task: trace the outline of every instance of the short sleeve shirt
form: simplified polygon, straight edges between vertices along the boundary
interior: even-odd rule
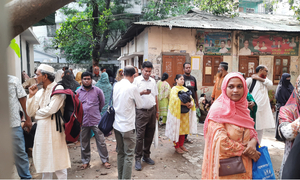
[[[143,76],[141,75],[137,77],[134,80],[133,84],[137,86],[140,93],[141,92],[147,89],[151,89],[151,93],[148,95],[142,95],[141,97],[143,101],[143,106],[140,108],[143,109],[149,109],[156,105],[156,101],[155,97],[158,95],[158,91],[156,83],[154,79],[150,77],[149,78],[148,80],[145,80]]]
[[[197,85],[196,78],[193,76],[192,75],[188,76],[184,75],[184,86],[190,90],[191,90],[193,99],[196,100],[195,94],[197,91]]]
[[[18,99],[26,96],[27,95],[20,81],[17,77],[9,75],[8,76],[8,83],[9,99],[10,117],[11,128],[12,127],[16,127],[20,126],[21,122],[20,114],[21,106]]]

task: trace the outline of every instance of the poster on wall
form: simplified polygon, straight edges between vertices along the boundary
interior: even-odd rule
[[[196,36],[196,46],[197,52],[196,50],[196,55],[231,55],[231,45],[232,47],[231,33],[223,32],[207,32],[198,30]]]
[[[151,75],[155,77],[155,79],[157,79],[161,77],[161,71],[160,73],[161,65],[159,64],[153,64],[153,68],[151,74]]]
[[[278,34],[268,33],[244,33],[239,36],[240,37],[239,48],[239,55],[283,55],[298,56],[299,38],[299,36],[291,34],[282,34],[276,33]]]

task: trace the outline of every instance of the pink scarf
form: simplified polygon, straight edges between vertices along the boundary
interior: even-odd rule
[[[246,82],[242,75],[239,73],[230,73],[225,76],[225,77],[223,81],[221,89],[222,89],[222,93],[218,98],[213,104],[210,109],[206,118],[204,126],[204,136],[206,135],[208,124],[208,120],[212,120],[219,123],[227,123],[254,130],[254,122],[252,118],[250,116],[250,112],[248,108],[248,103],[246,98],[247,96],[248,91]],[[229,99],[229,98],[226,94],[226,90],[229,80],[236,77],[240,79],[241,79],[242,82],[244,87],[244,93],[242,97],[239,101],[235,102]]]

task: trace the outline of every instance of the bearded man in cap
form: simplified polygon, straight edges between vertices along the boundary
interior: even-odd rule
[[[67,179],[67,168],[70,168],[71,166],[68,149],[65,138],[64,128],[62,128],[62,132],[56,130],[56,116],[54,115],[52,120],[52,115],[56,113],[59,109],[63,112],[64,105],[64,101],[67,96],[63,94],[59,95],[55,95],[50,98],[53,88],[58,84],[54,81],[55,77],[55,73],[53,67],[49,66],[50,65],[41,64],[38,68],[36,72],[35,79],[37,83],[29,87],[29,93],[26,104],[27,112],[30,117],[34,117],[37,121],[37,127],[34,141],[33,152],[33,160],[35,167],[37,173],[43,173],[42,179],[52,179],[53,172],[55,172],[58,179]],[[56,89],[65,89],[60,84]],[[37,85],[42,85],[42,89],[38,90]],[[64,122],[60,119],[61,123]]]
[[[215,82],[212,94],[211,96],[213,101],[217,99],[221,94],[222,92],[221,88],[224,77],[228,74],[228,63],[226,62],[221,62],[218,68],[218,72],[216,76],[217,76],[216,82]]]

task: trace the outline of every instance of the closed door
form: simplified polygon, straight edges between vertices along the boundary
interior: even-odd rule
[[[203,80],[202,85],[205,86],[214,86],[214,84],[216,80],[216,75],[218,71],[218,68],[220,64],[223,60],[222,56],[204,56],[203,59]]]
[[[254,74],[256,73],[255,70],[258,65],[259,60],[258,58],[260,57],[256,56],[240,56],[239,59],[239,72],[244,73],[246,78],[250,77]]]
[[[176,74],[182,74],[184,73],[183,69],[183,65],[186,61],[186,60],[185,56],[176,56],[164,55],[163,58],[163,74],[164,72],[168,73],[169,77],[167,81],[170,85],[172,88],[175,84],[175,81],[174,81]]]

